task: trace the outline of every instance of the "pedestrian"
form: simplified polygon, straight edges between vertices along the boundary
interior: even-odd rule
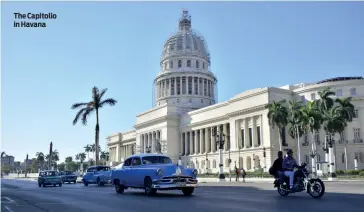
[[[244,183],[245,181],[245,179],[246,173],[243,167],[241,169],[241,173],[243,180]]]
[[[236,182],[240,182],[239,181],[240,170],[235,166]]]

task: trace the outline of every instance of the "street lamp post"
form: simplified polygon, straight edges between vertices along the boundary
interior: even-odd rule
[[[224,134],[222,132],[218,132],[217,135],[217,142],[219,149],[219,180],[221,181],[225,180],[225,176],[223,172],[223,152],[222,152],[224,145],[225,141],[224,138]]]
[[[179,154],[178,165],[181,166],[181,159],[182,155],[179,151]]]

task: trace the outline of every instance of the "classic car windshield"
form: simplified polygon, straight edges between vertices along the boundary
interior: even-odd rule
[[[39,176],[58,176],[57,172],[55,171],[46,171],[44,172],[40,172]]]
[[[71,175],[74,174],[70,171],[65,171],[61,174],[66,175]]]
[[[169,157],[159,156],[147,156],[142,158],[143,164],[171,164],[172,162],[170,158]]]

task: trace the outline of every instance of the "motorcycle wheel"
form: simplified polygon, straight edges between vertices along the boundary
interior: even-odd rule
[[[316,198],[320,198],[324,195],[325,191],[325,186],[321,179],[313,179],[309,184],[307,190],[308,188],[308,193],[309,193],[311,197]]]
[[[285,183],[278,185],[277,189],[278,193],[282,196],[288,196],[289,194],[289,192],[288,187],[286,183]]]

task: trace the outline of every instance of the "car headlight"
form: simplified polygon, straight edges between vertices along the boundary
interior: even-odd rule
[[[198,172],[195,168],[193,171],[193,175],[197,176]]]
[[[159,176],[163,176],[163,170],[162,169],[158,169],[157,172],[158,177]]]

